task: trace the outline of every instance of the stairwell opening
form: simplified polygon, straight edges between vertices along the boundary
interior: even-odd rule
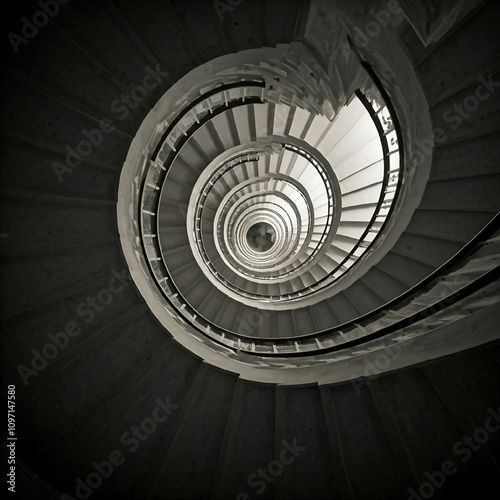
[[[269,224],[265,222],[262,222],[252,225],[246,234],[246,239],[248,243],[251,248],[258,252],[265,252],[272,248],[276,240],[276,232],[274,228]]]
[[[143,123],[131,147],[122,174],[118,212],[124,250],[138,287],[156,316],[181,343],[193,338],[224,356],[218,360],[226,365],[228,356],[246,364],[254,356],[310,355],[359,335],[340,332],[332,299],[362,273],[394,229],[396,219],[404,209],[405,185],[401,133],[392,103],[369,70],[363,86],[341,100],[316,59],[302,43],[275,49],[252,50],[219,58],[192,71],[166,92]],[[265,364],[276,365],[275,361],[266,359]]]

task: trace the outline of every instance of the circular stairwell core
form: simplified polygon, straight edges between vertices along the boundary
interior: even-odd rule
[[[158,319],[178,341],[201,349],[227,367],[228,355],[240,366],[256,356],[302,354],[308,355],[346,340],[335,328],[338,324],[334,302],[337,293],[364,271],[395,226],[409,188],[403,178],[405,173],[398,120],[386,94],[367,76],[365,85],[341,102],[324,82],[328,79],[312,56],[303,57],[315,72],[289,71],[293,50],[285,48],[251,50],[224,56],[193,70],[171,87],[147,116],[132,143],[119,181],[118,221],[123,249],[136,285]]]
[[[248,243],[251,248],[258,252],[265,252],[269,250],[274,244],[276,240],[276,232],[274,228],[269,224],[265,222],[261,222],[253,225],[249,228],[246,234],[246,239]]]

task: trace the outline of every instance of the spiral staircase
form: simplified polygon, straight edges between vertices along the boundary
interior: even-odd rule
[[[14,50],[9,38],[3,63],[1,264],[2,268],[2,379],[5,386],[16,385],[16,498],[29,499],[338,499],[449,498],[467,494],[482,497],[498,483],[500,433],[491,432],[464,461],[453,451],[464,436],[472,436],[498,408],[500,397],[498,322],[500,316],[499,131],[498,1],[449,1],[400,4],[336,0],[198,1],[75,1],[58,5],[47,24]],[[23,1],[4,19],[4,33],[20,33],[24,17],[31,21],[41,4]],[[457,469],[438,487],[428,477],[452,459]],[[7,462],[10,441],[2,436],[3,463]]]

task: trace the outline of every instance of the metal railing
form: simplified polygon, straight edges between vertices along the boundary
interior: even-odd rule
[[[160,243],[156,235],[157,213],[161,188],[171,165],[181,147],[198,128],[218,114],[236,106],[266,102],[262,82],[239,82],[215,89],[202,96],[184,109],[172,123],[167,126],[162,138],[154,150],[141,186],[141,221],[142,245],[152,273],[165,298],[199,331],[226,346],[251,353],[278,355],[308,352],[311,346],[302,345],[308,336],[294,339],[292,344],[285,340],[259,343],[251,341],[243,335],[220,328],[204,318],[187,302],[175,285],[163,260]],[[376,110],[361,92],[357,90],[356,95],[363,103],[379,131],[384,157],[384,175],[382,192],[373,215],[362,236],[341,263],[325,278],[297,293],[281,295],[275,299],[282,301],[309,294],[332,283],[351,267],[353,263],[359,260],[375,241],[374,233],[379,234],[391,213],[402,179],[400,174],[401,158],[398,147],[400,136],[396,119],[388,103],[379,95],[380,106]],[[283,147],[303,156],[318,169],[327,189],[329,202],[333,193],[329,187],[327,175],[313,155],[295,146],[282,143]],[[224,285],[249,298],[263,299],[262,295],[250,293],[222,280]],[[321,350],[325,348],[317,334],[310,334],[315,337],[312,350]],[[330,228],[327,223],[319,240],[323,243]],[[316,256],[321,247],[317,245],[307,262]],[[233,90],[233,99],[229,99],[228,89]],[[234,92],[241,91],[241,95],[235,97]],[[264,300],[274,300],[267,296]],[[212,270],[217,276],[217,269]]]

